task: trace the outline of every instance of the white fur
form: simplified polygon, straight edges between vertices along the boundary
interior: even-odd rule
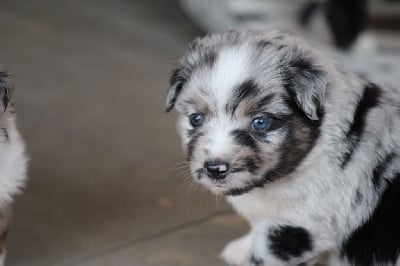
[[[253,236],[251,232],[248,233],[248,234],[227,244],[223,250],[220,255],[221,259],[222,259],[230,265],[235,266],[240,266],[245,265],[247,259],[250,253],[254,236]]]
[[[219,54],[218,59],[211,75],[210,87],[213,94],[213,99],[217,99],[218,108],[223,111],[224,105],[231,97],[231,91],[234,86],[239,84],[244,81],[244,79],[248,77],[249,71],[248,65],[249,57],[246,47],[233,47],[224,50]]]
[[[4,117],[4,123],[8,126],[6,127],[9,138],[8,140],[3,140],[0,144],[0,204],[7,204],[11,202],[14,195],[20,191],[25,182],[26,176],[26,168],[27,160],[25,154],[25,146],[15,124],[15,117]]]

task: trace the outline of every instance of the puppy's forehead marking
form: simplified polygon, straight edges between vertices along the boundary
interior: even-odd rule
[[[231,139],[227,137],[228,134],[226,128],[225,130],[225,126],[231,126],[223,120],[215,119],[211,125],[213,129],[209,131],[209,137],[210,151],[212,155],[218,157],[223,156],[227,153],[229,153],[231,147],[232,147],[231,143]],[[220,125],[222,124],[223,126]]]
[[[249,59],[250,57],[248,49],[244,46],[239,47],[232,47],[224,48],[220,53],[217,60],[211,73],[210,82],[210,89],[217,102],[218,109],[224,108],[232,96],[232,91],[241,83],[247,79],[249,72]]]

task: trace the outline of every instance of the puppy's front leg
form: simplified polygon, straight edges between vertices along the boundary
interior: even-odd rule
[[[242,266],[246,265],[246,260],[250,254],[252,245],[254,240],[254,236],[251,230],[249,233],[242,237],[228,243],[223,250],[220,255],[220,256],[228,265],[237,266]]]
[[[303,226],[299,226],[288,223],[269,224],[265,223],[257,226],[254,235],[254,240],[250,254],[245,264],[243,265],[260,266],[268,265],[279,266],[306,265],[314,265],[315,259],[327,253],[333,247],[333,243],[326,235],[320,234],[310,229]]]

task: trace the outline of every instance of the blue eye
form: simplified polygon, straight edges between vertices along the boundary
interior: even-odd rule
[[[191,125],[194,127],[196,127],[201,126],[204,122],[204,118],[202,114],[198,113],[194,113],[189,116]]]
[[[270,121],[268,117],[262,116],[264,117],[257,117],[253,119],[250,125],[252,130],[257,131],[261,131],[265,130],[269,127]]]

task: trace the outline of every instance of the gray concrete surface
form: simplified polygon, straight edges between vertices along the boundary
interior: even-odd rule
[[[24,194],[16,198],[15,215],[8,245],[8,265],[18,266],[77,265],[220,265],[217,255],[227,240],[240,235],[246,228],[243,221],[232,215],[223,200],[187,185],[187,174],[178,165],[182,160],[179,141],[175,131],[175,116],[163,113],[164,98],[169,74],[174,62],[182,53],[187,41],[200,33],[181,12],[176,1],[116,0],[112,1],[100,0],[74,1],[62,0],[2,0],[0,4],[0,64],[13,75],[16,86],[15,99],[19,117],[19,126],[26,140],[30,156],[30,180]]]

